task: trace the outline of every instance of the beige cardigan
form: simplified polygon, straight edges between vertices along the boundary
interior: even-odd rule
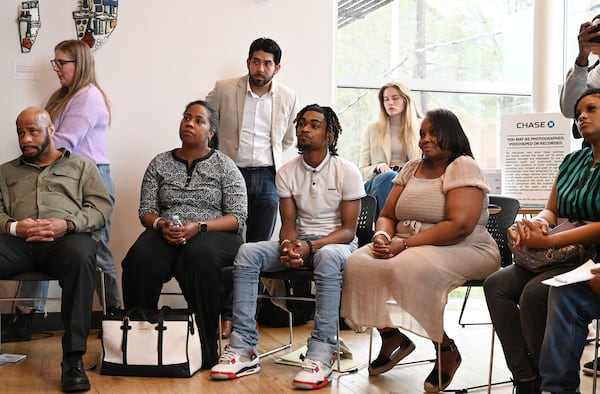
[[[389,163],[391,159],[391,138],[389,132],[385,135],[382,143],[377,143],[377,136],[376,123],[372,123],[368,125],[363,138],[363,142],[359,162],[359,166],[363,179],[365,182],[372,178],[376,175],[374,171],[377,166],[382,163]]]

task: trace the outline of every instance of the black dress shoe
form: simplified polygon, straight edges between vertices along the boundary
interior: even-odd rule
[[[30,341],[32,338],[32,320],[35,312],[34,308],[30,313],[24,314],[19,308],[15,308],[15,313],[10,320],[2,330],[0,334],[2,343],[24,341]]]
[[[82,392],[90,390],[90,384],[87,376],[85,372],[81,356],[67,356],[62,362],[62,375],[61,380],[63,392],[69,393],[78,392]]]

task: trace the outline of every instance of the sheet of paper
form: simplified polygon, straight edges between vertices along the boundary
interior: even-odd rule
[[[306,345],[294,351],[285,355],[280,358],[276,359],[276,363],[294,366],[301,367],[302,365],[302,361],[299,356],[302,354],[306,354],[307,349]],[[357,361],[350,359],[343,359],[343,357],[340,361],[340,369],[337,368],[337,361],[334,362],[334,369],[339,372],[347,372],[352,371],[357,369],[360,365]]]
[[[552,278],[542,281],[544,284],[555,287],[558,287],[570,284],[577,283],[585,281],[592,279],[595,275],[590,272],[591,268],[593,268],[600,265],[600,263],[595,263],[590,258],[587,262],[576,268],[563,274],[557,275]]]
[[[20,361],[26,358],[26,355],[18,354],[17,354],[0,353],[0,365],[7,363],[15,363]]]

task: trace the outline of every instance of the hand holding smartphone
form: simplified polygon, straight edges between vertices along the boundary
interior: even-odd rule
[[[592,38],[588,41],[595,43],[600,43],[600,36],[598,36],[596,37]],[[590,30],[590,34],[593,33],[599,32],[600,30],[600,24],[598,24],[591,32]]]

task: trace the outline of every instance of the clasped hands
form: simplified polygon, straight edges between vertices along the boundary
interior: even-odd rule
[[[389,242],[384,235],[378,235],[373,238],[371,245],[372,254],[375,258],[382,259],[388,259],[393,257],[398,254],[404,250],[404,241],[400,238],[393,238]]]
[[[187,241],[192,238],[199,234],[199,226],[197,222],[187,222],[182,224],[182,226],[174,226],[173,222],[165,219],[166,220],[161,220],[158,224],[163,237],[167,242],[172,245],[177,245],[181,246],[186,245]]]
[[[508,235],[514,242],[514,246],[526,246],[532,248],[548,248],[552,246],[548,241],[548,228],[544,223],[523,218],[521,221],[517,222],[509,228]]]
[[[52,218],[38,219],[27,218],[18,221],[17,228],[17,236],[25,238],[26,242],[51,242],[58,238],[65,235],[67,231],[67,222],[63,219]]]
[[[299,240],[294,240],[292,241],[283,241],[280,247],[280,260],[283,264],[289,268],[299,268],[305,265],[305,259],[309,258],[310,252],[310,248],[307,242]]]

